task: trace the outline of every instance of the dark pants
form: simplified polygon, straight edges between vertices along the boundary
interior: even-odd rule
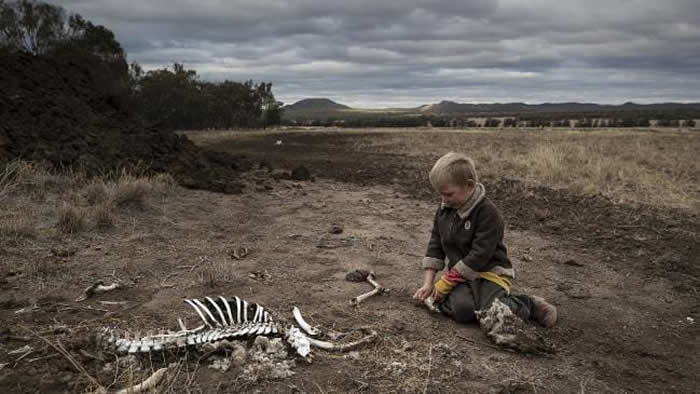
[[[515,315],[526,321],[530,319],[533,306],[531,298],[525,295],[508,295],[502,287],[490,281],[483,279],[477,279],[477,280],[465,282],[455,287],[439,305],[440,310],[444,313],[460,323],[468,323],[476,321],[475,311],[483,310],[487,310],[496,299],[498,299],[510,308]]]

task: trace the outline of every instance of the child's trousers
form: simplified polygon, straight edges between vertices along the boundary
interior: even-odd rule
[[[490,281],[481,278],[475,280],[462,283],[455,287],[439,305],[441,311],[455,320],[460,323],[468,323],[476,321],[475,311],[486,310],[490,307],[494,300],[498,299],[506,305],[510,307],[513,313],[522,319],[527,321],[531,318],[533,307],[533,303],[530,297],[523,295],[509,295],[504,288]]]

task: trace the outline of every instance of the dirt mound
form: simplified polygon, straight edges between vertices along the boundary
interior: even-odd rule
[[[201,150],[185,137],[158,127],[145,127],[130,117],[125,107],[128,98],[127,81],[113,76],[126,74],[117,69],[123,65],[106,63],[91,55],[71,53],[49,57],[42,57],[25,54],[2,54],[3,60],[0,67],[0,162],[18,158],[47,162],[55,168],[78,167],[90,174],[99,174],[121,167],[138,167],[154,172],[170,172],[184,186],[224,192],[238,192],[241,186],[236,182],[236,170],[240,170],[241,160],[226,154]]]

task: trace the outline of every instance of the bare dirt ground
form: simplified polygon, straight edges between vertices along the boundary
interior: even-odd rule
[[[506,243],[518,274],[515,291],[544,296],[559,307],[560,322],[544,333],[558,351],[547,358],[494,349],[477,326],[462,326],[430,313],[409,299],[420,283],[420,265],[437,200],[428,190],[424,170],[446,149],[464,150],[487,141],[490,146],[528,144],[524,140],[496,134],[464,134],[456,144],[451,134],[391,133],[244,132],[199,134],[192,137],[198,145],[247,156],[257,167],[243,176],[244,192],[235,196],[173,187],[165,192],[150,193],[142,205],[119,209],[113,227],[65,235],[57,231],[54,207],[67,197],[59,187],[39,196],[14,196],[30,205],[35,232],[3,237],[0,246],[0,321],[0,386],[9,392],[86,391],[95,387],[65,358],[33,334],[64,347],[101,385],[116,389],[140,381],[161,366],[173,366],[158,390],[165,392],[549,392],[697,392],[699,337],[698,214],[689,191],[682,207],[616,199],[609,196],[532,184],[516,176],[500,176],[484,167],[486,190],[507,218]],[[209,368],[210,360],[197,362],[197,353],[140,356],[115,369],[115,357],[86,339],[99,327],[113,327],[133,331],[176,327],[176,317],[194,317],[180,299],[222,294],[265,304],[280,318],[291,318],[291,307],[296,304],[312,324],[342,332],[369,325],[380,333],[379,341],[347,354],[317,351],[314,363],[296,362],[293,377],[245,376],[239,367],[222,372]],[[389,294],[372,298],[355,309],[348,300],[370,289],[368,284],[345,282],[345,273],[357,269],[374,269],[379,282],[393,290]],[[74,299],[95,280],[118,280],[128,287],[78,303]],[[278,179],[300,164],[311,170],[313,182]],[[654,136],[657,143],[698,146],[698,135],[678,137]],[[251,252],[242,259],[233,258],[232,251],[243,246]],[[127,301],[126,305],[103,305],[99,301]],[[341,234],[330,234],[332,226],[343,226]]]

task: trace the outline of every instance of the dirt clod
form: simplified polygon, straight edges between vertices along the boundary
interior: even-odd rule
[[[294,168],[291,172],[290,176],[292,180],[301,181],[307,181],[312,179],[312,177],[310,171],[304,166],[299,166]]]
[[[347,273],[345,278],[347,281],[356,282],[363,282],[368,279],[367,278],[370,272],[366,270],[358,270],[360,269]]]

